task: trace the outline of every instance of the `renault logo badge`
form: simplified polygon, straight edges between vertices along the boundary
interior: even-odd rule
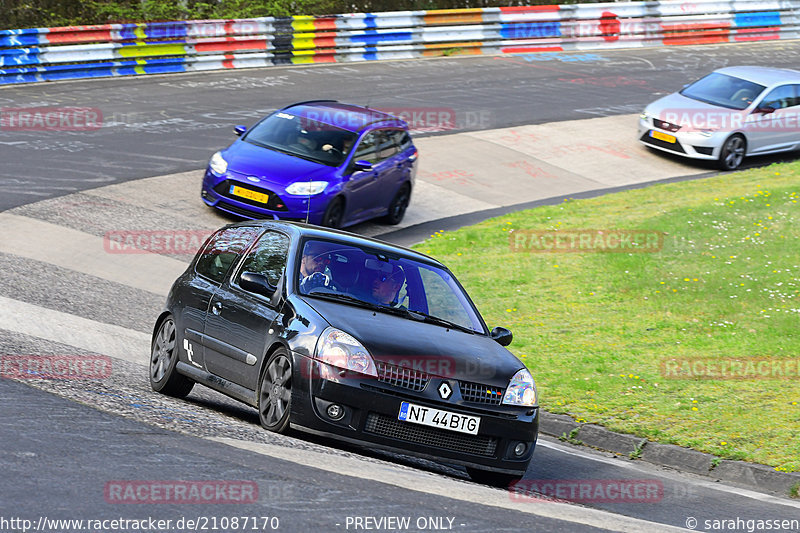
[[[441,398],[446,400],[447,399],[451,396],[452,392],[451,388],[447,382],[442,382],[440,386],[438,387],[438,391]]]

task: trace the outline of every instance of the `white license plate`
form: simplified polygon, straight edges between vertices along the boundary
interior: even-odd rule
[[[459,414],[437,409],[413,404],[406,402],[402,402],[398,418],[399,420],[453,431],[476,435],[478,431],[480,423],[480,417]]]

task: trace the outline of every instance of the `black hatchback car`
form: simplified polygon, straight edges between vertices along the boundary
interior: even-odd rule
[[[474,480],[503,485],[523,476],[531,459],[538,433],[538,404],[534,379],[522,363],[505,348],[512,340],[511,332],[498,326],[490,332],[464,289],[444,265],[420,253],[368,238],[298,223],[263,221],[228,225],[211,236],[171,289],[166,305],[154,327],[149,381],[155,391],[178,397],[186,396],[197,382],[257,408],[262,426],[280,433],[289,427],[358,444],[463,465]]]

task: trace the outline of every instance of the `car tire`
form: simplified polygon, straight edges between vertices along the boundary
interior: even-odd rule
[[[476,482],[494,487],[506,488],[513,483],[520,480],[521,476],[510,474],[505,474],[467,467],[466,470],[472,480]]]
[[[344,201],[340,198],[334,198],[329,204],[324,213],[322,221],[322,226],[333,228],[337,228],[341,227],[342,221],[344,214]]]
[[[396,194],[389,206],[387,215],[383,219],[386,224],[393,225],[399,224],[403,218],[410,201],[410,187],[405,183]]]
[[[180,374],[175,370],[178,360],[178,336],[173,317],[168,315],[161,322],[151,342],[151,356],[149,368],[149,375],[151,387],[156,392],[175,397],[182,398],[189,394],[194,385],[194,381]]]
[[[746,150],[746,140],[741,134],[735,134],[728,138],[724,143],[720,152],[718,163],[720,170],[731,171],[735,170],[742,164]]]
[[[289,426],[291,405],[292,364],[291,359],[285,350],[278,349],[270,356],[259,380],[258,395],[258,410],[260,423],[267,430],[278,433],[285,433]]]

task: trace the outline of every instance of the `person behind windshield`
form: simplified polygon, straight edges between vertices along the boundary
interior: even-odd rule
[[[392,265],[392,273],[378,272],[376,277],[372,281],[370,287],[370,297],[376,303],[382,305],[395,307],[399,304],[397,300],[399,291],[405,282],[405,275],[402,269],[396,265]]]
[[[331,288],[331,277],[326,273],[327,267],[330,263],[330,254],[325,244],[317,241],[308,241],[304,248],[300,266],[300,288],[302,292],[307,293],[313,289],[322,287],[327,288]]]

